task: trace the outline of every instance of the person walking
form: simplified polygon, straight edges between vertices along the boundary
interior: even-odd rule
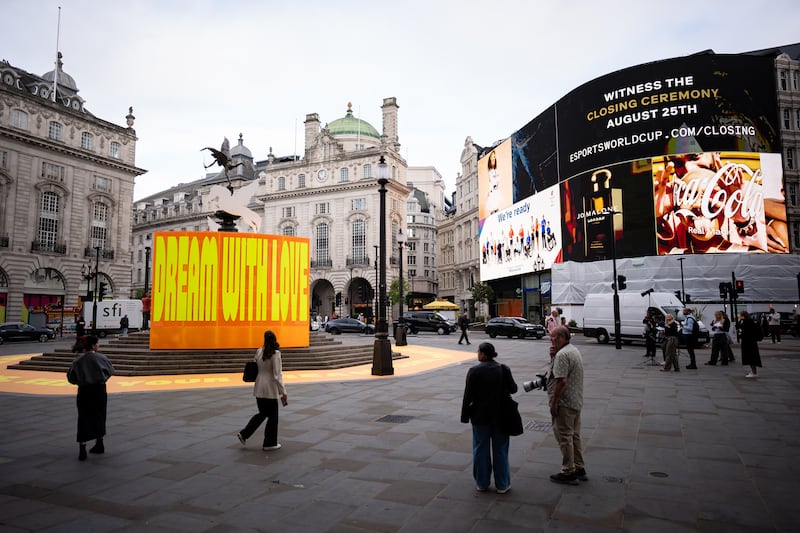
[[[714,312],[714,319],[711,325],[712,335],[712,346],[710,360],[704,364],[711,366],[716,366],[719,357],[722,366],[727,366],[729,358],[728,353],[728,334],[724,326],[724,319],[721,311]]]
[[[459,317],[458,323],[461,330],[461,335],[457,344],[461,344],[465,340],[467,345],[471,344],[469,340],[468,333],[469,321],[466,311]]]
[[[128,335],[129,321],[127,314],[120,319],[120,335],[121,337],[125,337]]]
[[[483,342],[478,346],[477,355],[479,363],[471,367],[467,373],[460,419],[462,423],[472,423],[473,474],[477,490],[482,493],[488,490],[493,472],[496,491],[500,494],[506,494],[511,488],[510,469],[508,457],[510,436],[500,430],[497,422],[500,406],[500,401],[504,396],[516,393],[518,388],[508,367],[495,361],[497,354],[494,346],[488,342]]]
[[[678,340],[678,327],[673,315],[668,313],[665,317],[664,332],[664,351],[665,363],[662,371],[669,371],[673,368],[676,373],[680,371],[679,361],[677,356]]]
[[[744,377],[751,379],[758,377],[758,367],[762,366],[759,352],[758,341],[761,336],[758,330],[760,326],[753,321],[747,311],[743,310],[739,312],[738,326],[741,342],[741,360],[743,366],[750,366],[750,372]]]
[[[726,333],[727,337],[727,357],[729,362],[735,361],[735,355],[734,357],[732,346],[735,341],[735,339],[731,330],[733,325],[727,314],[725,310],[722,310],[723,324],[723,328]]]
[[[254,359],[258,366],[258,372],[254,386],[254,395],[256,399],[258,411],[250,420],[244,429],[237,433],[237,437],[243,446],[263,422],[267,420],[262,450],[267,451],[277,450],[281,448],[281,444],[277,442],[278,432],[278,396],[285,407],[288,402],[288,398],[282,375],[282,363],[279,343],[273,331],[267,330],[264,334],[264,344],[256,351]]]
[[[581,355],[578,349],[570,343],[570,336],[567,330],[559,326],[550,333],[551,345],[550,351],[551,363],[547,384],[553,432],[562,454],[561,472],[550,476],[552,482],[574,485],[578,484],[578,480],[588,481],[582,454],[581,427],[581,414],[583,402],[583,364]]]
[[[92,334],[83,338],[83,348],[74,351],[84,351],[71,364],[66,376],[70,383],[78,386],[76,402],[78,411],[77,438],[79,445],[79,460],[84,462],[87,458],[86,443],[90,440],[96,440],[95,444],[88,452],[95,454],[103,454],[105,450],[103,439],[106,433],[107,405],[107,397],[106,382],[114,373],[114,367],[105,355],[98,353],[98,338]]]
[[[772,343],[781,343],[780,320],[780,313],[771,307],[770,312],[767,316],[769,328],[769,332],[771,336]]]
[[[683,311],[685,318],[682,326],[681,337],[685,345],[690,358],[690,364],[686,366],[686,369],[697,369],[695,353],[694,348],[697,335],[698,324],[696,319],[692,314],[692,310],[686,307]]]
[[[548,335],[557,327],[559,327],[560,323],[558,310],[553,309],[550,316],[546,319],[546,323],[545,325]]]

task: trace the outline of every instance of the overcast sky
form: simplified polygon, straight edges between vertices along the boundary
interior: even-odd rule
[[[713,49],[716,53],[735,53],[800,42],[800,9],[796,0],[766,2],[681,0],[666,2],[633,1],[437,0],[390,2],[370,0],[225,1],[115,0],[2,0],[3,29],[0,33],[0,58],[37,75],[54,69],[59,4],[62,8],[59,47],[63,54],[64,70],[74,78],[89,110],[101,118],[123,126],[129,106],[133,106],[138,139],[136,165],[149,171],[137,179],[136,199],[204,176],[203,164],[212,161],[204,146],[218,147],[225,135],[233,146],[240,132],[256,160],[265,160],[270,146],[276,155],[302,154],[304,115],[317,112],[323,124],[344,116],[349,100],[355,112],[381,132],[382,98],[393,96],[398,100],[400,149],[411,166],[435,165],[452,191],[466,136],[484,147],[511,134],[572,89],[599,76],[634,65]]]

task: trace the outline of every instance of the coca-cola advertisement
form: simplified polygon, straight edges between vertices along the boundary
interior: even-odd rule
[[[788,253],[788,233],[780,155],[743,152],[704,152],[673,155],[655,158],[652,164],[655,212],[659,254],[752,252]]]

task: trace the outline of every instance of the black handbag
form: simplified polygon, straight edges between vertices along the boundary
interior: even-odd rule
[[[258,364],[254,361],[250,361],[245,364],[242,380],[245,382],[255,382],[258,374]]]
[[[497,424],[499,429],[504,433],[511,436],[520,436],[523,432],[523,425],[521,416],[518,409],[518,403],[509,395],[500,401],[499,412],[497,418]]]

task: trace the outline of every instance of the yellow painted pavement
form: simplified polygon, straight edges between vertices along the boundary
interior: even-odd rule
[[[392,347],[394,351],[399,352],[409,357],[393,360],[394,376],[371,376],[371,364],[339,369],[312,371],[284,371],[285,384],[376,379],[390,379],[397,377],[414,375],[476,358],[474,351],[462,351],[409,345],[401,348]],[[252,387],[252,384],[242,382],[240,373],[168,375],[136,377],[114,376],[107,383],[108,393],[160,391],[228,387]],[[23,394],[50,395],[70,395],[75,393],[75,386],[67,382],[65,373],[55,372],[12,370],[8,366],[41,354],[21,354],[0,357],[0,392]]]

